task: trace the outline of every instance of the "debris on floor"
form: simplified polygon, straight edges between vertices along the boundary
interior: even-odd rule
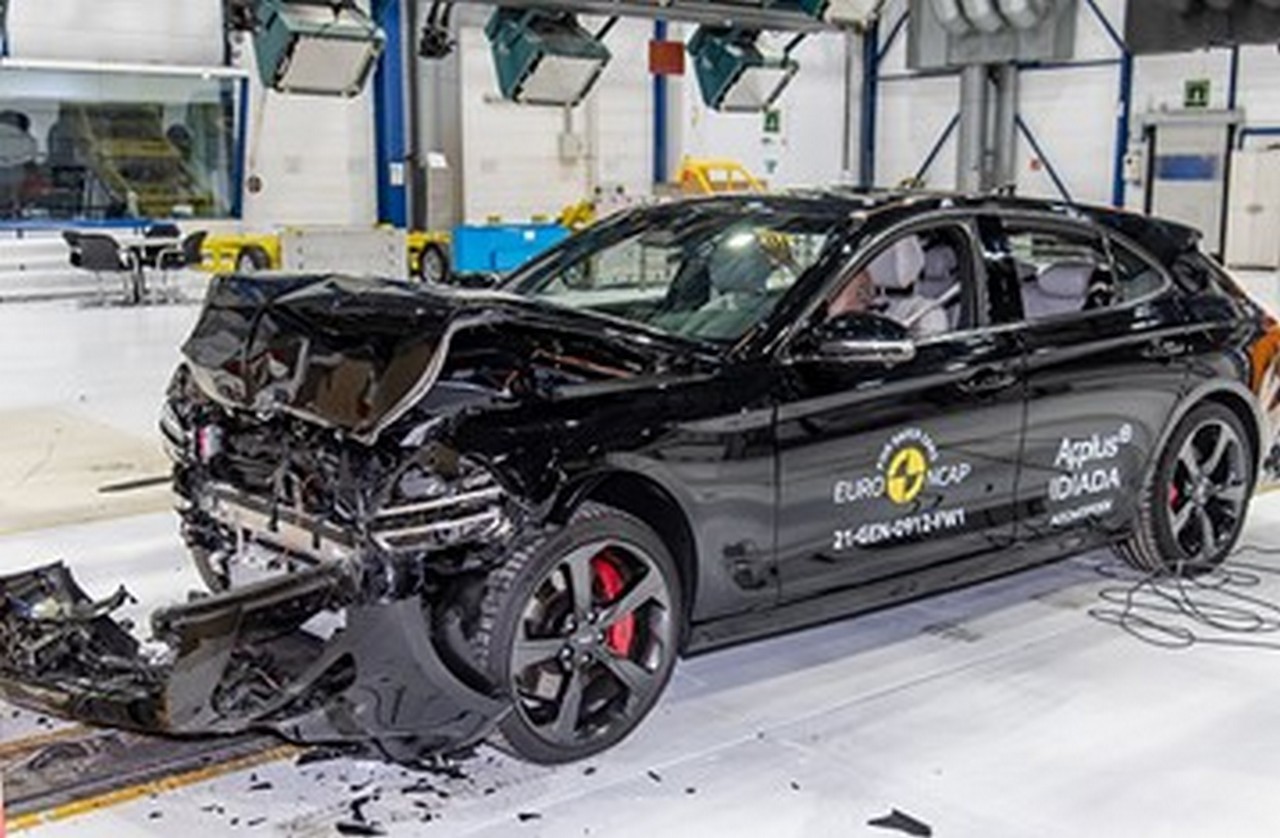
[[[868,826],[899,831],[914,838],[930,838],[933,833],[930,826],[895,808],[890,814],[868,821]]]

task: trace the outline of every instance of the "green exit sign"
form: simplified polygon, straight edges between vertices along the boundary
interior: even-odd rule
[[[767,134],[780,134],[782,125],[782,115],[780,110],[776,109],[768,109],[764,111],[764,117],[763,132]]]
[[[1185,81],[1184,90],[1184,107],[1189,108],[1208,108],[1210,103],[1211,83],[1209,79],[1194,79]]]

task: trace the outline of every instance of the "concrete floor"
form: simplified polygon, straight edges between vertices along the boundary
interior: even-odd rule
[[[586,764],[549,769],[524,765],[486,748],[454,779],[418,776],[384,764],[338,760],[299,767],[287,759],[24,831],[31,836],[336,835],[354,800],[373,794],[363,812],[393,835],[546,836],[758,835],[779,836],[900,836],[867,824],[896,808],[929,825],[936,836],[1043,838],[1054,836],[1270,836],[1280,831],[1280,813],[1272,803],[1280,744],[1280,655],[1204,642],[1177,651],[1153,647],[1090,615],[1111,582],[1099,575],[1100,555],[1083,557],[1009,579],[888,611],[685,661],[654,714],[628,742]],[[155,407],[194,307],[82,310],[66,305],[0,306],[0,421],[13,410],[50,410],[91,421],[144,447],[154,440]],[[197,586],[167,511],[113,517],[110,511],[57,526],[14,529],[0,538],[0,572],[65,557],[88,588],[101,594],[125,579],[139,598],[136,616]],[[1280,603],[1280,557],[1246,556],[1254,576],[1231,581],[1262,601]],[[1280,493],[1256,500],[1244,542],[1280,548]],[[0,742],[37,729],[30,716],[0,711]],[[1276,300],[1274,275],[1248,279]],[[22,490],[0,471],[0,514],[6,493]],[[1223,633],[1201,628],[1202,640],[1225,639]]]

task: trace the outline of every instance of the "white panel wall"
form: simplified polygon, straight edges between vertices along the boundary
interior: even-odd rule
[[[16,57],[128,63],[183,64],[213,66],[222,63],[222,0],[9,0],[8,29],[11,41],[10,54]]]
[[[1089,66],[1063,70],[1026,70],[1020,75],[1020,114],[1040,145],[1041,150],[1076,199],[1103,204],[1110,201],[1119,73],[1116,66]],[[952,75],[907,79],[905,32],[887,55],[883,64],[877,140],[877,183],[891,186],[915,175],[959,108],[959,77]],[[1077,31],[1076,61],[1089,62],[1118,58],[1116,47],[1092,12],[1082,2]],[[1049,176],[1047,163],[1020,135],[1018,150],[1018,191],[1025,195],[1056,197],[1060,194]],[[953,135],[926,174],[926,183],[930,188],[953,189],[956,182],[956,143]],[[1100,0],[1099,5],[1121,27],[1121,0]],[[893,22],[905,6],[905,0],[891,0],[883,20]]]
[[[1021,75],[1020,113],[1041,145],[1041,149],[1076,200],[1103,204],[1111,202],[1119,93],[1119,68],[1111,64],[1058,70],[1026,70]],[[880,89],[876,181],[890,186],[914,174],[957,109],[959,82],[955,76],[905,79],[905,36],[889,53],[881,69],[885,77]],[[1213,82],[1211,107],[1227,107],[1230,59],[1228,50],[1217,49],[1163,56],[1143,56],[1136,61],[1133,106],[1135,138],[1141,114],[1151,110],[1182,107],[1184,81],[1194,78],[1209,78]],[[1280,56],[1273,47],[1247,47],[1242,50],[1239,101],[1251,125],[1280,126]],[[1094,12],[1081,2],[1075,62],[1096,62],[1118,58],[1118,50]],[[1018,187],[1021,194],[1056,197],[1058,192],[1041,157],[1020,136],[1018,154]],[[955,187],[955,140],[950,140],[928,174],[928,186],[943,189]],[[1099,0],[1098,5],[1118,32],[1123,33],[1123,0]],[[890,0],[883,19],[895,21],[906,0]]]
[[[460,29],[464,215],[467,221],[481,222],[491,215],[522,221],[534,215],[554,216],[560,209],[585,197],[593,184],[622,184],[630,193],[647,194],[651,177],[651,97],[645,50],[652,24],[644,21],[622,20],[609,34],[607,42],[614,56],[587,101],[573,110],[569,127],[562,109],[515,105],[500,98],[488,42],[481,29],[467,25]],[[560,157],[559,136],[568,127],[587,141],[588,155],[574,163]],[[599,24],[589,20],[588,29]]]
[[[781,135],[765,135],[762,115],[721,113],[705,108],[690,60],[686,62],[686,75],[673,85],[673,98],[677,99],[681,122],[679,132],[683,154],[695,157],[727,157],[739,160],[755,174],[777,187],[833,184],[842,178],[846,41],[842,35],[825,34],[808,37],[793,53],[801,68],[777,104],[783,118]],[[780,48],[781,37],[772,42]]]
[[[258,194],[244,194],[244,229],[264,230],[283,225],[372,225],[376,220],[376,184],[372,94],[368,89],[353,99],[278,94],[260,85],[250,44],[246,39],[236,60],[251,73],[246,174],[260,177],[264,187]]]

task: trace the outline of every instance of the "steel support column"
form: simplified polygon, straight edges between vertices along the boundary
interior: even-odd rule
[[[981,192],[988,188],[990,181],[987,160],[987,144],[990,98],[987,66],[971,65],[963,68],[960,75],[960,122],[958,127],[957,188],[963,192]]]
[[[654,73],[652,79],[653,119],[652,154],[652,179],[655,184],[665,183],[669,176],[668,169],[668,99],[669,93],[666,75]],[[662,19],[654,21],[653,36],[654,41],[666,41],[668,34],[668,22]]]
[[[409,220],[409,198],[408,145],[406,115],[405,55],[407,4],[417,0],[376,0],[373,10],[375,19],[386,35],[386,45],[373,78],[373,94],[377,199],[377,221],[405,229]],[[412,43],[412,32],[407,40]]]
[[[1019,96],[1019,69],[1014,63],[1008,63],[992,68],[996,87],[996,98],[993,137],[994,147],[993,151],[994,163],[989,188],[1002,189],[1013,189],[1017,182],[1016,157],[1018,132],[1016,124]]]
[[[864,188],[874,187],[876,178],[876,158],[879,60],[880,56],[878,23],[873,22],[863,31],[862,69],[862,89],[860,127],[859,183]]]

